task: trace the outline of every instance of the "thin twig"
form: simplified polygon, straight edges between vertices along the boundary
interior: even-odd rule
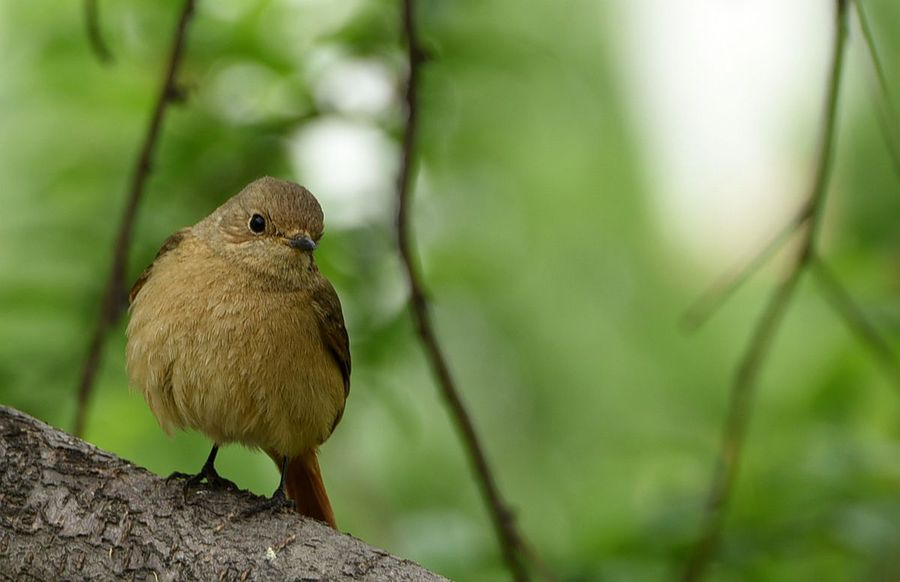
[[[109,329],[119,318],[125,310],[127,288],[125,280],[126,263],[131,242],[136,212],[151,170],[153,156],[164,117],[169,103],[181,99],[182,95],[176,86],[175,76],[181,62],[189,22],[194,10],[195,0],[185,0],[178,21],[164,75],[145,136],[132,169],[130,185],[113,251],[113,258],[102,302],[80,380],[73,434],[79,437],[83,433],[88,406],[98,370],[105,337]]]
[[[772,257],[809,217],[809,208],[805,207],[786,224],[748,261],[739,268],[722,276],[687,309],[681,319],[682,327],[689,331],[693,331],[703,326],[714,313],[725,304],[736,291]],[[893,105],[893,100],[885,72],[874,41],[874,36],[865,13],[862,0],[853,0],[854,5],[873,66],[881,99],[875,98],[876,113],[879,117],[879,127],[887,146],[895,170],[900,178],[900,135],[900,122]]]
[[[681,580],[692,581],[702,578],[715,552],[722,532],[726,511],[738,473],[740,459],[751,415],[758,377],[769,349],[803,273],[814,258],[818,229],[824,207],[832,163],[835,137],[838,97],[843,66],[847,19],[847,0],[836,0],[835,28],[832,59],[828,85],[824,121],[813,184],[807,199],[809,218],[802,226],[800,245],[797,254],[780,283],[772,292],[739,365],[731,391],[728,412],[717,466],[708,496],[704,522],[701,534],[693,548]]]
[[[108,64],[113,62],[113,56],[102,36],[99,18],[98,0],[84,0],[84,14],[87,37],[92,50],[100,62],[104,64]]]
[[[898,131],[900,131],[900,120],[894,108],[894,103],[885,72],[875,43],[874,36],[861,0],[854,0],[853,3],[875,72],[881,97],[883,112],[879,115],[880,119],[879,126],[889,151],[896,173],[900,178],[900,144],[898,144]],[[878,99],[876,98],[876,112],[878,109]]]
[[[876,360],[881,363],[887,373],[898,387],[900,387],[900,360],[890,344],[866,316],[837,276],[821,257],[816,257],[812,264],[812,271],[823,293],[833,308],[842,318],[853,333],[857,335],[862,344],[868,349]]]
[[[411,240],[411,226],[409,218],[411,185],[414,171],[414,154],[416,146],[418,115],[418,92],[421,66],[425,57],[417,35],[413,0],[403,0],[403,28],[409,63],[409,71],[405,94],[407,119],[403,134],[402,157],[397,189],[397,235],[398,249],[408,281],[410,296],[410,308],[416,331],[472,464],[494,524],[504,558],[515,580],[520,581],[529,579],[523,559],[523,540],[512,513],[503,500],[472,421],[461,398],[433,327],[424,285],[415,265]]]
[[[808,208],[805,204],[803,209],[795,214],[753,257],[739,268],[721,277],[686,310],[681,320],[682,327],[690,332],[699,328],[752,276],[797,232],[798,227],[804,223],[809,217]]]
[[[682,579],[686,581],[700,580],[709,562],[712,558],[720,538],[728,502],[737,476],[739,462],[755,393],[755,385],[760,368],[798,282],[801,272],[799,254],[787,276],[774,290],[758,322],[746,351],[739,366],[731,392],[721,451],[707,501],[703,532],[693,549]]]

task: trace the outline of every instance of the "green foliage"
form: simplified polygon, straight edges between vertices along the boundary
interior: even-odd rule
[[[696,535],[734,365],[776,273],[765,271],[700,333],[685,335],[676,319],[710,277],[709,267],[669,246],[654,215],[644,152],[629,121],[609,38],[613,12],[603,3],[573,2],[527,7],[508,0],[420,4],[423,37],[430,54],[422,86],[421,170],[413,205],[416,238],[442,341],[507,497],[529,537],[563,580],[654,579],[671,575]],[[374,211],[332,221],[341,205],[352,211],[373,206],[363,195],[349,202],[310,181],[295,143],[323,123],[339,122],[377,132],[394,157],[403,115],[397,105],[368,112],[350,111],[321,93],[323,73],[336,62],[379,62],[397,103],[404,73],[396,2],[333,2],[223,1],[199,3],[180,80],[190,97],[167,118],[131,250],[129,276],[136,277],[168,234],[201,218],[252,179],[268,173],[305,183],[322,200],[329,226],[318,259],[343,299],[354,356],[353,388],[343,423],[323,449],[323,470],[343,529],[458,580],[505,579],[505,571],[467,462],[412,332],[393,237],[393,164],[379,165]],[[0,134],[0,201],[7,217],[0,236],[0,402],[71,429],[77,379],[97,312],[131,165],[162,73],[178,3],[101,2],[103,28],[116,63],[104,68],[90,54],[77,1],[51,10],[40,3],[0,3],[0,107],[4,112]],[[715,580],[892,579],[899,577],[900,407],[893,387],[810,285],[803,286],[764,370],[744,463],[714,576]],[[867,105],[843,108],[827,250],[868,311],[892,329],[895,348],[900,327],[897,180]],[[89,417],[87,439],[161,474],[200,469],[209,445],[200,434],[163,435],[140,396],[126,389],[123,323],[111,332]],[[243,486],[268,495],[276,484],[276,469],[263,454],[231,447],[221,453],[220,473]],[[900,62],[900,11],[894,2],[867,3],[887,64]]]

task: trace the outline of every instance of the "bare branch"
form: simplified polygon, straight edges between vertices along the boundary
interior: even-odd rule
[[[812,271],[821,290],[832,307],[844,321],[848,327],[859,339],[877,361],[884,367],[885,371],[900,389],[900,360],[890,344],[868,319],[862,309],[858,306],[832,269],[827,265],[821,257],[816,257],[812,263]]]
[[[879,112],[879,127],[881,131],[893,163],[896,174],[900,177],[900,148],[898,132],[900,128],[900,120],[894,108],[894,103],[887,79],[874,39],[874,35],[869,24],[865,11],[862,0],[852,0],[875,72],[881,99],[875,98],[876,111]]]
[[[809,217],[808,206],[805,207],[799,212],[786,224],[748,261],[744,265],[730,273],[725,274],[695,301],[685,312],[681,321],[682,326],[689,331],[693,331],[704,325],[714,313],[726,303],[728,299],[774,255],[790,240],[797,230]]]
[[[701,579],[716,549],[722,530],[728,504],[738,472],[740,457],[751,414],[757,378],[774,336],[783,318],[800,278],[803,262],[802,253],[792,265],[782,282],[774,289],[758,322],[737,371],[731,391],[720,454],[706,504],[705,520],[701,536],[694,546],[682,579],[688,581]]]
[[[818,228],[824,208],[832,163],[836,128],[837,106],[845,52],[847,21],[847,0],[835,0],[835,28],[831,66],[828,84],[824,120],[814,180],[806,202],[810,217],[802,224],[801,239],[795,260],[791,263],[780,284],[774,289],[758,322],[738,368],[731,391],[719,458],[708,496],[703,527],[700,536],[692,549],[682,579],[690,582],[702,578],[716,550],[722,531],[728,505],[738,473],[741,454],[751,416],[759,373],[803,273],[814,259]]]
[[[397,220],[396,224],[398,249],[409,285],[411,315],[420,341],[465,447],[493,521],[504,558],[515,580],[522,581],[529,579],[523,559],[527,552],[513,515],[503,500],[472,421],[461,398],[434,330],[424,285],[417,270],[411,242],[410,205],[411,183],[413,179],[418,117],[418,94],[421,66],[424,61],[424,53],[417,35],[414,0],[403,0],[403,31],[408,54],[409,68],[405,97],[408,116],[403,134],[402,157],[397,190]]]
[[[804,221],[809,218],[810,207],[806,206],[777,232],[761,250],[741,267],[723,276],[696,300],[685,312],[681,320],[682,326],[689,331],[693,331],[705,324],[712,315],[727,302],[730,297],[778,251]],[[896,173],[900,177],[900,122],[893,105],[893,99],[882,63],[874,41],[874,36],[865,13],[862,0],[853,0],[854,5],[873,66],[881,99],[875,98],[875,109],[879,119],[879,127],[889,151]]]
[[[105,42],[101,33],[99,18],[98,0],[84,0],[84,14],[87,36],[91,49],[100,62],[104,64],[109,64],[113,62],[113,56]]]
[[[126,307],[127,287],[125,280],[128,253],[131,243],[136,212],[151,171],[153,155],[168,104],[180,98],[175,79],[182,57],[189,22],[194,10],[195,0],[185,0],[180,15],[174,35],[166,68],[145,136],[132,169],[130,184],[118,232],[113,249],[113,259],[98,317],[80,379],[76,412],[73,432],[77,437],[83,434],[88,406],[99,366],[105,338],[110,327],[116,323]]]

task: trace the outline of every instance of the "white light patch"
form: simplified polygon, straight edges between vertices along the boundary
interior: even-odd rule
[[[617,5],[626,22],[619,62],[631,93],[632,113],[644,143],[644,167],[648,169],[658,202],[656,206],[664,231],[688,250],[717,268],[756,247],[786,222],[800,200],[812,170],[812,147],[816,140],[824,97],[827,60],[831,43],[832,3],[815,0],[680,0],[623,0]]]
[[[393,211],[392,191],[397,167],[397,147],[380,129],[368,124],[330,117],[309,124],[297,133],[290,143],[290,151],[294,172],[320,200],[326,209],[329,224],[344,228],[373,221],[381,217],[388,217]]]
[[[389,69],[385,64],[373,59],[361,59],[346,57],[339,50],[326,48],[318,51],[310,61],[310,73],[309,77],[317,103],[321,109],[334,110],[349,116],[366,116],[373,117],[382,115],[390,109],[395,99],[395,82]]]

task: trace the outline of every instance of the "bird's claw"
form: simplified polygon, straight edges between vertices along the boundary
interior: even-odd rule
[[[194,474],[189,474],[178,472],[171,473],[165,480],[169,482],[173,480],[184,480],[184,489],[186,495],[189,490],[205,481],[210,489],[221,490],[238,490],[237,485],[228,479],[222,477],[213,469],[204,468],[201,472]]]
[[[285,509],[294,511],[296,509],[296,505],[294,501],[290,499],[282,492],[281,494],[275,494],[270,498],[261,500],[249,508],[243,510],[240,514],[241,517],[246,518],[251,517],[259,513],[271,510],[279,511]]]
[[[205,475],[206,481],[211,488],[219,490],[238,490],[238,486],[233,482],[221,476],[214,472],[212,475]]]
[[[167,483],[173,480],[191,479],[194,475],[189,474],[176,471],[166,477],[165,480]]]

